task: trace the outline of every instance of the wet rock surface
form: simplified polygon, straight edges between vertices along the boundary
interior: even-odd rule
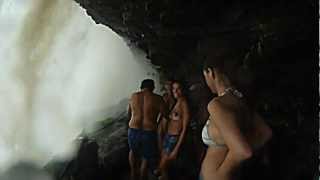
[[[164,0],[76,0],[96,22],[106,25],[128,40],[128,44],[143,49],[152,63],[161,67],[160,71],[164,78],[174,78],[184,80],[189,88],[189,95],[193,113],[194,124],[190,128],[184,154],[180,155],[181,160],[174,165],[175,172],[191,172],[184,179],[194,179],[199,167],[194,167],[194,161],[199,157],[193,157],[203,146],[198,137],[201,126],[206,118],[205,106],[211,96],[203,83],[201,68],[202,64],[202,54],[200,40],[208,38],[214,38],[226,35],[245,35],[245,38],[241,37],[235,41],[248,41],[249,45],[241,66],[247,71],[243,74],[244,80],[250,81],[252,91],[251,98],[256,109],[264,116],[274,132],[274,137],[268,147],[269,158],[264,161],[258,158],[244,165],[250,167],[247,173],[244,169],[239,179],[266,179],[297,180],[316,179],[318,172],[318,83],[317,25],[317,3],[311,0],[281,1],[262,1],[249,3],[236,1],[226,1]],[[118,173],[125,176],[128,169],[127,156],[128,151],[126,141],[126,123],[125,118],[120,118],[121,120],[114,122],[100,131],[96,132],[89,141],[97,144],[97,152],[80,153],[79,156],[88,156],[90,163],[83,163],[84,169],[75,168],[74,173],[84,174],[86,170],[93,175],[90,179],[95,179],[94,175],[114,179],[112,175]],[[220,51],[213,47],[211,51]],[[75,165],[82,161],[76,160]]]
[[[46,165],[45,169],[50,173],[58,180],[72,180],[105,179],[127,179],[129,167],[128,160],[127,128],[127,117],[120,115],[118,119],[108,119],[102,122],[98,128],[98,129],[86,135],[80,135],[78,139],[76,140],[79,145],[79,149],[74,158],[68,161],[52,161]]]

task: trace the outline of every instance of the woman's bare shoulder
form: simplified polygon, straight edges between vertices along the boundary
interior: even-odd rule
[[[218,99],[213,99],[213,100],[209,102],[208,107],[208,111],[210,115],[214,117],[215,121],[217,121],[217,119],[221,119],[221,121],[225,121],[225,119],[230,119],[228,120],[236,121],[237,117],[236,113],[233,108],[229,108],[231,107],[225,104],[225,103]]]
[[[222,102],[220,98],[214,98],[209,102],[207,107],[209,112],[212,111],[228,111],[228,109],[226,105]]]

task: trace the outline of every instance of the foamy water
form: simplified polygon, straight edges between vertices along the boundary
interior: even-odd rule
[[[82,8],[71,0],[5,0],[0,2],[0,106],[0,169],[4,169],[19,161],[29,161],[41,165],[45,164],[52,156],[69,157],[73,152],[72,141],[83,129],[94,122],[105,118],[108,107],[112,106],[138,89],[140,82],[145,78],[151,78],[158,81],[158,74],[145,58],[143,53],[136,50],[133,52],[120,37],[105,26],[95,24]]]

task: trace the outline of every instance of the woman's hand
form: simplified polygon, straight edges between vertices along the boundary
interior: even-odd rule
[[[175,151],[172,151],[169,156],[168,159],[171,161],[176,159],[177,158],[177,154],[179,154]]]
[[[261,116],[256,113],[255,113],[253,119],[254,124],[253,128],[254,128],[252,133],[249,134],[248,139],[249,142],[251,146],[254,150],[257,150],[263,147],[266,143],[268,141],[272,138],[272,132],[271,128],[267,125]]]

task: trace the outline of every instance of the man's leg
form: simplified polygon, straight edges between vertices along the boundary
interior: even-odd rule
[[[141,176],[142,178],[146,177],[146,180],[148,177],[148,172],[149,172],[153,173],[154,171],[158,166],[159,159],[158,139],[158,135],[156,131],[145,131],[143,138],[143,157],[144,161],[141,165],[140,172],[141,172]]]
[[[147,178],[147,167],[148,163],[146,159],[142,159],[140,166],[140,180],[146,180]]]
[[[130,176],[131,180],[137,180],[139,169],[140,159],[141,157],[139,149],[141,145],[140,144],[140,131],[136,129],[130,129],[129,127],[128,134],[128,141],[130,152],[129,151],[129,156],[130,172]]]
[[[130,172],[130,179],[133,180],[137,180],[137,175],[138,165],[138,161],[134,155],[132,151],[133,150],[130,150],[129,155]]]

